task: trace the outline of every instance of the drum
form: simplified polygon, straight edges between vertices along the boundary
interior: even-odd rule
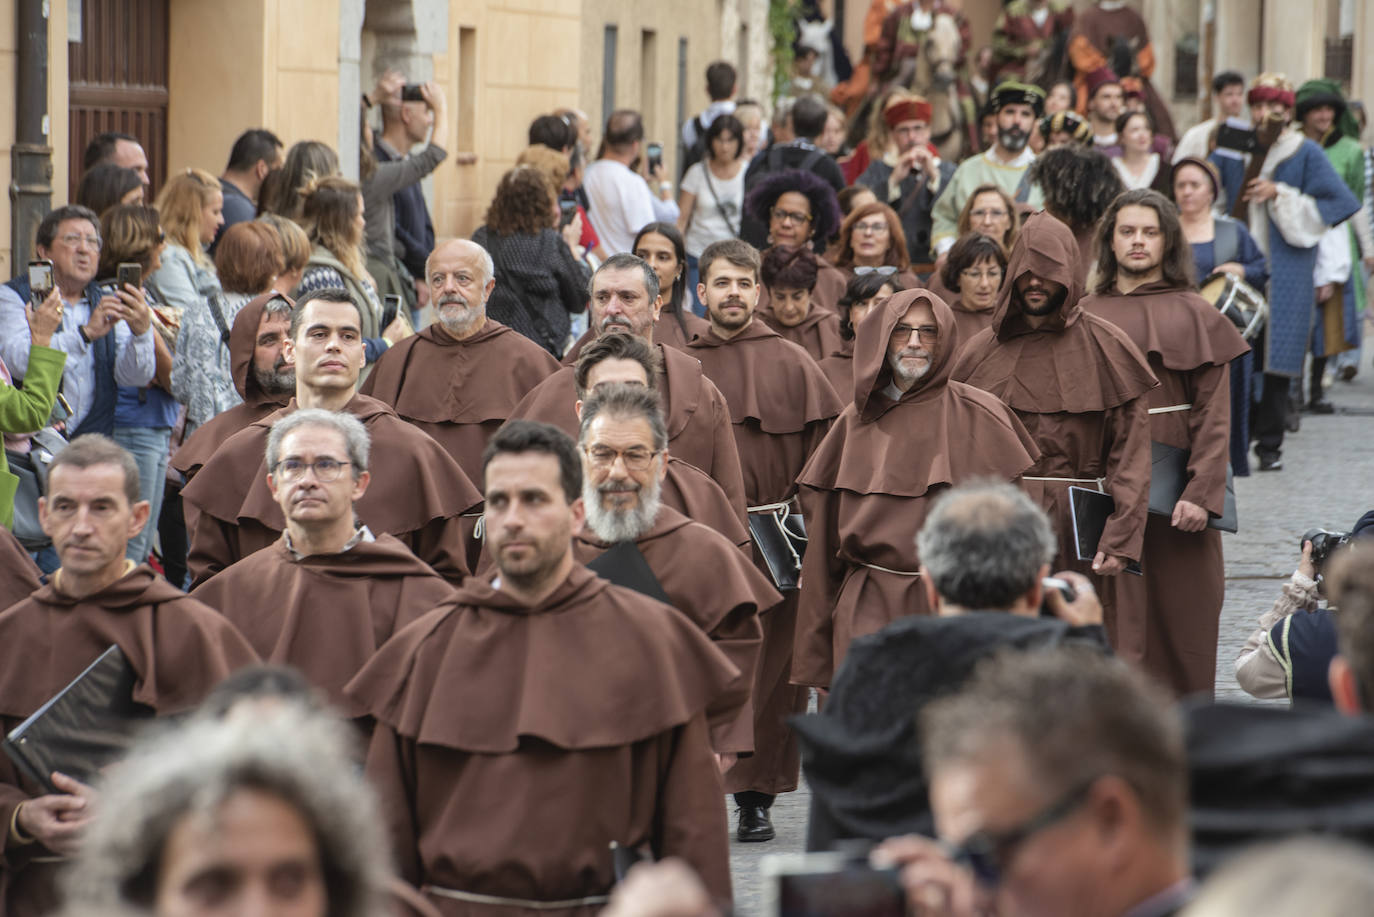
[[[1268,305],[1264,297],[1240,277],[1225,271],[1211,273],[1200,285],[1199,293],[1235,325],[1247,342],[1254,343],[1259,337],[1267,323]]]

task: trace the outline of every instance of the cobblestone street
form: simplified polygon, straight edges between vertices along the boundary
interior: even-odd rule
[[[1367,352],[1358,377],[1351,383],[1335,383],[1328,392],[1338,412],[1330,416],[1303,415],[1301,431],[1285,438],[1283,471],[1238,478],[1235,483],[1240,532],[1225,536],[1227,589],[1221,624],[1216,687],[1218,699],[1254,702],[1235,685],[1233,663],[1261,614],[1271,607],[1281,585],[1297,565],[1301,534],[1314,527],[1346,532],[1366,509],[1374,508],[1374,375]],[[799,852],[804,849],[809,792],[803,789],[778,799],[772,811],[778,838],[767,844],[740,844],[731,839],[736,911],[742,915],[760,915],[763,897],[758,872],[761,857],[770,853]],[[734,804],[728,800],[732,829]]]

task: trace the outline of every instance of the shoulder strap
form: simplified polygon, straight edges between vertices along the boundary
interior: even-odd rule
[[[1013,195],[1013,200],[1018,203],[1024,203],[1028,202],[1031,185],[1029,174],[1029,167],[1023,173],[1020,179]]]
[[[221,293],[215,292],[208,297],[207,302],[211,315],[220,333],[223,344],[227,349],[230,345],[230,332],[222,308],[223,302]]]
[[[808,152],[806,157],[797,168],[803,171],[810,171],[812,167],[826,155],[821,149],[815,149]]]
[[[704,159],[699,162],[703,172],[703,176],[717,208],[733,237],[738,238],[740,234],[739,230],[731,220],[724,207],[711,179],[709,165]]]

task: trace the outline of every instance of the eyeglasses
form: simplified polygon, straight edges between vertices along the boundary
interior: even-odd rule
[[[99,235],[87,235],[79,233],[68,233],[59,237],[59,241],[68,247],[73,248],[79,247],[83,242],[88,246],[97,250],[101,248],[102,240]]]
[[[974,219],[978,220],[989,219],[1001,219],[1006,218],[1009,214],[1008,210],[997,208],[999,209],[975,209],[970,212],[970,216]]]
[[[773,208],[770,213],[771,218],[781,223],[790,222],[802,224],[809,223],[813,220],[812,215],[793,211],[789,211],[778,208]]]
[[[904,323],[896,325],[891,334],[891,340],[896,341],[908,341],[913,332],[917,335],[919,342],[926,345],[933,344],[938,340],[938,327],[929,325],[916,327]]]
[[[876,222],[855,224],[852,231],[857,234],[871,234],[875,235],[888,233],[889,229],[888,223],[885,220]]]
[[[1004,272],[999,268],[990,268],[983,271],[979,271],[972,269],[967,269],[960,271],[960,277],[965,280],[976,282],[986,279],[996,282],[1001,280]]]
[[[594,445],[583,449],[593,467],[607,469],[612,467],[617,459],[622,459],[628,471],[639,472],[647,470],[651,462],[663,450],[650,450],[637,446],[622,451],[603,445]]]
[[[344,467],[353,463],[329,458],[322,458],[310,463],[297,459],[285,459],[278,462],[272,469],[273,473],[284,482],[294,482],[302,479],[308,470],[313,470],[316,480],[322,483],[331,483],[341,476]]]
[[[897,271],[896,266],[885,265],[881,266],[856,266],[852,269],[857,276],[873,274],[878,274],[884,276],[889,276],[894,275]]]
[[[1007,865],[1018,847],[1033,836],[1065,818],[1082,804],[1098,778],[1094,777],[1078,786],[1060,800],[1015,828],[1000,833],[979,832],[969,837],[959,846],[946,849],[947,856],[953,861],[967,866],[981,885],[990,890],[997,888]]]

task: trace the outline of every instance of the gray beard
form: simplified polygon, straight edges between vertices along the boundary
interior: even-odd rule
[[[475,323],[483,318],[483,309],[451,300],[439,303],[435,313],[440,323],[445,330],[456,335],[471,330]],[[447,315],[445,307],[456,307],[460,313],[456,315],[452,314],[452,308]]]
[[[261,371],[254,369],[253,374],[255,382],[265,394],[274,396],[287,395],[294,395],[296,391],[296,379],[294,370],[288,370],[279,372],[274,370],[266,371]]]
[[[661,507],[661,485],[656,476],[640,490],[638,506],[632,510],[608,510],[602,507],[600,489],[589,480],[584,481],[583,494],[587,526],[598,539],[609,544],[625,541],[637,541],[652,528]]]
[[[901,365],[901,353],[895,355],[889,354],[888,361],[893,377],[899,388],[907,390],[916,382],[928,374],[934,362],[928,358],[925,366],[914,372],[909,372]]]

